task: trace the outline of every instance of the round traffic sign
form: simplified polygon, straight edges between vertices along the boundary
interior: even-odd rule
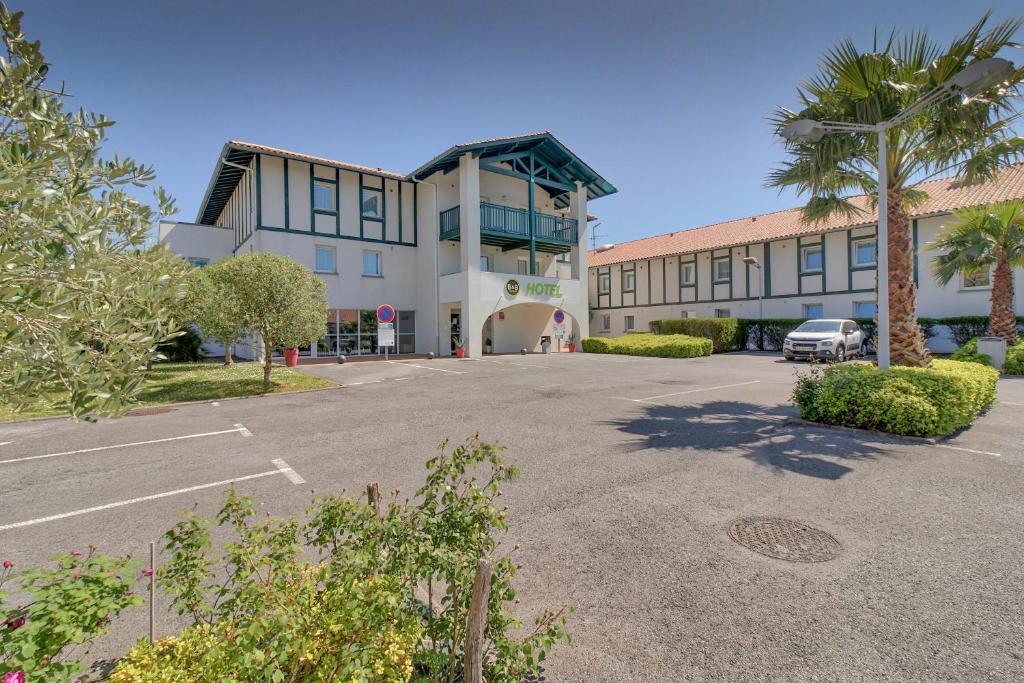
[[[382,323],[390,323],[394,321],[396,316],[395,310],[392,306],[385,304],[378,306],[376,312],[378,321]]]
[[[554,319],[555,323],[560,324],[564,322],[565,316],[564,312],[561,310],[556,310],[554,314]]]

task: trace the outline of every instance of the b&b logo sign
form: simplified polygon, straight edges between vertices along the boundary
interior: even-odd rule
[[[552,283],[537,283],[531,282],[526,284],[525,295],[546,298],[557,297],[561,297],[560,285]],[[520,292],[520,283],[515,279],[508,279],[505,284],[505,292],[508,298],[515,298]]]

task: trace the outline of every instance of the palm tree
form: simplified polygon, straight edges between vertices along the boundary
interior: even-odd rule
[[[926,366],[930,361],[923,334],[916,321],[916,287],[913,280],[913,251],[908,211],[927,197],[913,185],[940,174],[955,174],[960,182],[975,183],[993,178],[1000,168],[1024,154],[1024,138],[1015,137],[1011,128],[1018,115],[1012,100],[1020,94],[1024,68],[1005,81],[968,98],[952,97],[922,111],[887,132],[888,250],[891,361],[900,365]],[[802,84],[798,93],[803,110],[778,109],[770,118],[778,134],[792,120],[809,119],[873,125],[893,117],[975,61],[991,57],[1009,45],[1023,21],[1007,20],[986,29],[988,15],[944,48],[920,32],[897,37],[893,33],[881,48],[876,40],[870,52],[860,52],[849,39],[840,42],[823,57],[819,74]],[[838,212],[851,220],[858,216],[871,220],[877,194],[877,133],[829,133],[816,142],[796,141],[785,143],[790,159],[768,176],[767,185],[780,188],[791,187],[810,197],[803,211],[805,221],[820,221]],[[855,194],[868,195],[872,199],[854,198]]]
[[[1003,337],[1010,346],[1018,342],[1017,324],[1013,308],[1014,289],[1012,268],[1024,266],[1024,202],[1012,201],[962,210],[955,213],[960,222],[941,235],[931,248],[944,252],[933,261],[933,275],[944,286],[959,274],[969,275],[995,268],[992,277],[991,308],[987,335]]]

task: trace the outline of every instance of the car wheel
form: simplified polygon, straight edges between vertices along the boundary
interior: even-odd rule
[[[840,363],[844,362],[846,359],[845,345],[839,345],[836,350],[835,355],[835,362]]]
[[[784,359],[787,361],[792,361],[796,358],[792,355],[788,355],[784,354]]]
[[[867,346],[866,342],[862,341],[860,344],[857,355],[863,358],[868,355]]]

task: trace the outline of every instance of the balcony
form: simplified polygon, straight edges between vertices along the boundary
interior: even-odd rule
[[[531,241],[530,214],[528,210],[480,202],[480,228],[482,244],[501,247],[505,251],[529,247]],[[532,239],[537,251],[549,253],[565,253],[578,244],[578,228],[576,219],[536,212]],[[455,206],[440,213],[440,240],[460,240],[459,206]]]

